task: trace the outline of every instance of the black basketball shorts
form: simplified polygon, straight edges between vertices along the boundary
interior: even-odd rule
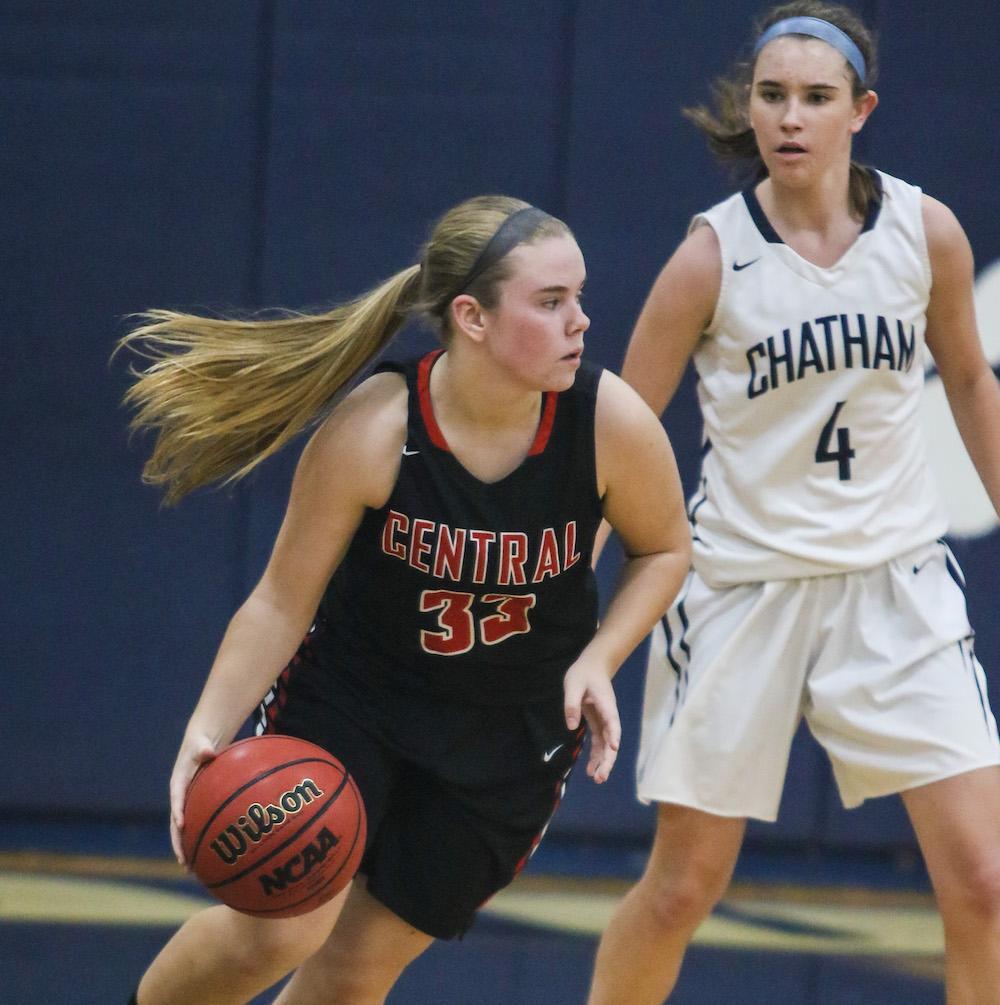
[[[366,877],[368,892],[410,925],[438,939],[461,936],[472,924],[476,910],[513,879],[539,842],[559,800],[582,743],[584,731],[565,728],[561,693],[544,703],[521,706],[475,706],[450,703],[434,697],[385,690],[320,664],[313,646],[321,626],[312,631],[259,709],[258,731],[284,733],[314,742],[336,756],[353,776],[365,802],[369,836],[359,872]]]

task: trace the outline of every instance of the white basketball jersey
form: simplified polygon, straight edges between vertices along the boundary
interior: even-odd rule
[[[712,225],[722,249],[722,282],[715,315],[693,354],[704,426],[702,479],[690,504],[696,569],[710,585],[813,576],[871,567],[944,534],[947,522],[926,459],[919,409],[924,377],[924,337],[931,273],[922,220],[920,189],[878,172],[884,198],[871,211],[860,236],[836,264],[824,269],[804,260],[775,234],[752,191],[735,195],[694,219]]]

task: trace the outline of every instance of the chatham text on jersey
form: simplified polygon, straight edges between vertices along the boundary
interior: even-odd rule
[[[749,348],[745,354],[749,365],[748,397],[752,399],[786,384],[801,380],[812,372],[819,374],[843,368],[888,369],[908,372],[913,364],[916,340],[914,326],[896,318],[893,322],[880,314],[872,318],[859,314],[833,314],[801,322],[795,337],[792,328],[784,328],[780,337],[771,336]],[[896,335],[895,345],[892,336],[893,327]]]

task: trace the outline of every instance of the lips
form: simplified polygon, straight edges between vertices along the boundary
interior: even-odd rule
[[[806,153],[805,148],[799,144],[793,143],[785,143],[777,148],[777,153],[786,153],[790,154],[799,153]]]

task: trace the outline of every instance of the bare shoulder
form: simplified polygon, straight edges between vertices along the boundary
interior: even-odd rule
[[[627,431],[631,428],[642,427],[650,422],[660,427],[659,419],[636,391],[620,377],[605,369],[601,374],[598,390],[596,412],[596,420],[599,435],[602,431],[610,433],[617,431]]]
[[[691,231],[664,266],[653,285],[634,328],[621,373],[656,413],[661,413],[675,392],[694,349],[715,315],[722,282],[720,245],[715,229],[704,223]]]
[[[721,280],[721,251],[718,237],[714,228],[705,221],[698,221],[665,264],[658,281],[664,280],[682,283],[693,293],[699,294],[701,298],[710,297],[714,302]]]
[[[947,205],[932,197],[925,194],[922,197],[922,216],[929,254],[933,270],[938,263],[945,264],[971,256],[971,248],[965,232],[955,214]]]
[[[714,229],[706,223],[698,223],[683,240],[662,268],[650,292],[644,311],[647,320],[660,328],[666,327],[673,332],[679,332],[685,342],[697,337],[707,326],[715,312],[722,281],[722,266],[719,239]]]
[[[355,486],[364,505],[380,507],[390,493],[398,475],[399,461],[407,433],[408,397],[405,380],[401,374],[386,372],[373,375],[354,388],[334,409],[315,432],[303,455],[303,462],[313,464],[324,477],[335,478],[341,487],[348,483]]]
[[[604,371],[599,382],[595,420],[595,431],[599,481],[602,493],[608,481],[614,478],[616,473],[622,475],[649,461],[668,445],[667,436],[658,417],[638,393],[625,381],[609,371]]]
[[[685,238],[678,247],[678,253],[683,252],[685,258],[703,269],[711,271],[721,271],[720,245],[716,230],[703,218],[698,218]]]

